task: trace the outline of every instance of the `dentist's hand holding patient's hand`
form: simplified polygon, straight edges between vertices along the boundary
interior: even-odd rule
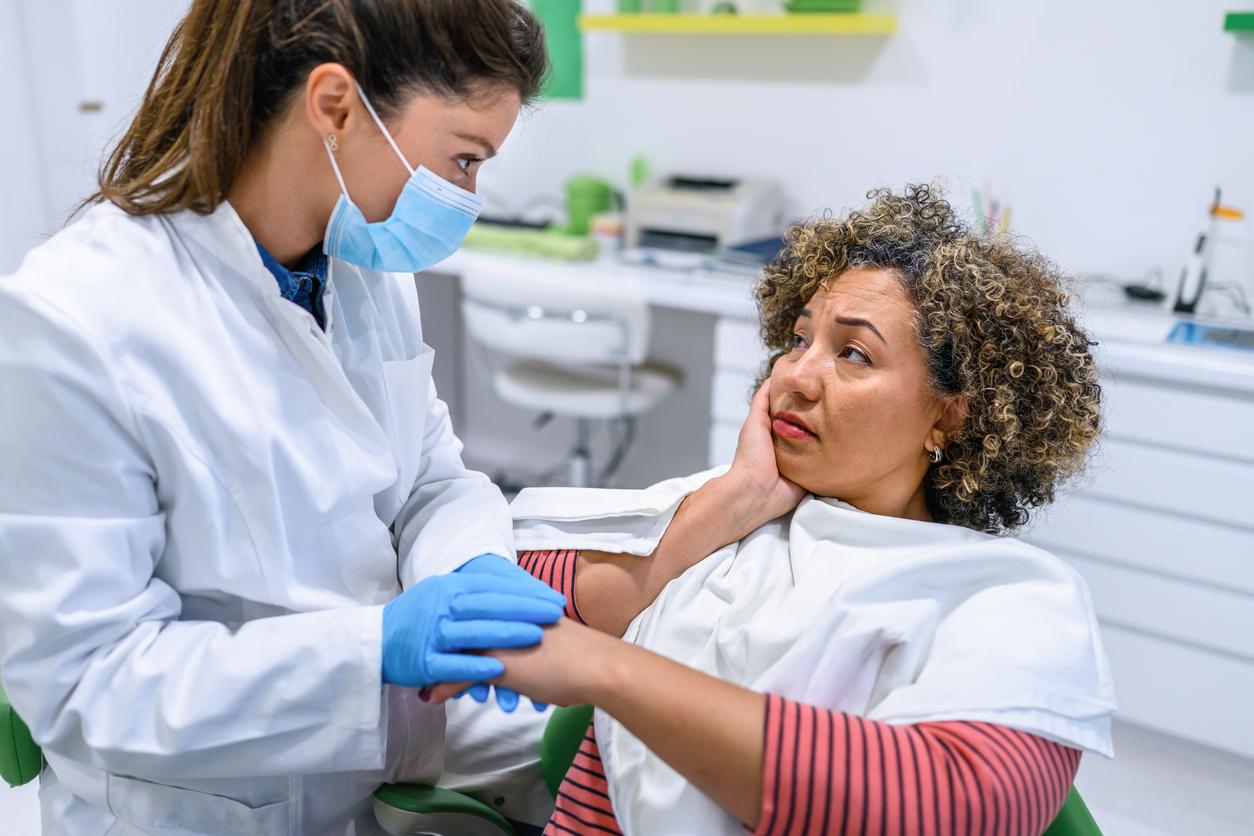
[[[534,700],[561,706],[598,702],[603,696],[607,678],[618,658],[632,646],[593,629],[565,618],[544,629],[544,638],[540,644],[525,648],[489,651],[483,658],[502,667],[503,675],[493,683],[499,688],[505,686],[529,696]],[[459,694],[470,682],[437,684],[430,690],[429,701],[439,703]]]
[[[566,598],[503,557],[484,554],[467,562],[453,573],[432,577],[405,591],[382,609],[382,678],[385,684],[420,687],[451,681],[480,682],[498,677],[505,671],[501,661],[476,653],[483,650],[524,647],[540,643],[544,625],[556,623],[561,617]],[[517,704],[517,693],[498,688],[498,701],[509,711]]]

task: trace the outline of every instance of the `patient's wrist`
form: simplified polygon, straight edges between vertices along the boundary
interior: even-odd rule
[[[706,483],[712,488],[712,496],[717,502],[729,542],[737,541],[750,533],[773,518],[765,515],[763,499],[760,488],[734,469]]]

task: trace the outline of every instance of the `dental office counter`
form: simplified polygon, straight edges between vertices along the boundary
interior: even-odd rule
[[[1104,307],[1096,303],[1085,308],[1083,317],[1096,340],[1106,399],[1104,436],[1088,470],[1023,536],[1065,559],[1085,577],[1093,596],[1113,670],[1122,719],[1254,758],[1254,501],[1254,353],[1169,343],[1165,339],[1176,320],[1166,313],[1120,304]],[[702,274],[608,262],[560,263],[537,260],[529,263],[550,277],[568,277],[571,282],[599,281],[636,289],[654,305],[715,316],[708,458],[711,465],[730,461],[751,388],[764,360],[748,278]],[[520,259],[464,252],[433,270],[457,275],[475,261],[486,267],[503,258],[517,271]]]

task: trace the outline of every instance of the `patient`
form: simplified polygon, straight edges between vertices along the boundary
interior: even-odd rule
[[[1086,587],[1063,562],[1010,536],[1080,468],[1099,431],[1100,390],[1088,339],[1070,314],[1057,269],[1033,250],[970,232],[931,188],[916,185],[900,195],[878,190],[863,210],[796,226],[757,288],[763,337],[773,356],[729,467],[635,491],[526,490],[513,505],[520,562],[569,595],[568,615],[533,649],[495,653],[507,666],[501,683],[541,701],[598,706],[593,725],[563,786],[546,833],[737,834],[916,833],[1041,833],[1061,807],[1084,749],[1110,756],[1111,683]]]

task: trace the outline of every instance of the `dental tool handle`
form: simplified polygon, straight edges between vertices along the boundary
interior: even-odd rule
[[[1206,283],[1207,274],[1205,254],[1207,239],[1207,234],[1204,232],[1199,234],[1194,252],[1183,269],[1174,307],[1174,312],[1190,314],[1195,312]]]

